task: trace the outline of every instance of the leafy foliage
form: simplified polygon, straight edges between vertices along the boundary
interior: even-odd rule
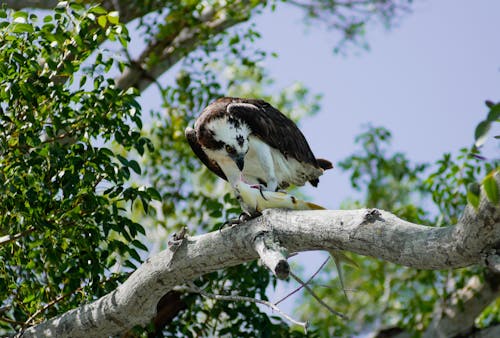
[[[47,15],[40,21],[36,15],[23,12],[0,12],[0,101],[1,108],[0,154],[0,231],[3,236],[0,246],[1,265],[0,282],[1,306],[7,309],[0,324],[4,330],[18,330],[23,323],[31,324],[68,310],[84,302],[101,296],[116,286],[126,275],[126,269],[115,269],[118,260],[124,259],[123,264],[132,269],[141,259],[138,251],[145,248],[135,237],[146,232],[141,225],[130,220],[126,213],[126,204],[140,198],[149,203],[152,193],[130,186],[127,182],[132,171],[139,171],[137,163],[126,159],[103,145],[112,139],[116,149],[134,150],[141,154],[150,143],[138,131],[140,110],[134,90],[122,91],[105,75],[115,63],[114,59],[97,52],[95,64],[87,70],[79,72],[83,63],[104,38],[117,39],[126,44],[128,39],[126,28],[118,23],[100,7],[86,7],[76,4],[61,4],[52,15]],[[95,23],[104,15],[108,17],[105,25]],[[92,84],[85,86],[88,78],[92,79]]]

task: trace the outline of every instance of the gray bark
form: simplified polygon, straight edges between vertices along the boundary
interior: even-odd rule
[[[155,314],[156,303],[159,298],[177,285],[181,285],[204,274],[258,258],[254,241],[266,234],[271,234],[276,241],[290,252],[339,249],[370,256],[419,269],[444,269],[464,267],[475,264],[484,264],[487,257],[492,256],[500,240],[500,206],[491,204],[483,195],[478,211],[468,206],[458,224],[439,228],[424,226],[404,221],[388,212],[374,209],[302,211],[268,210],[260,217],[238,226],[210,233],[186,238],[182,243],[151,257],[131,275],[127,281],[112,292],[91,304],[87,304],[31,328],[22,333],[22,337],[87,337],[91,331],[93,336],[109,336],[123,332],[134,326],[148,323]],[[500,187],[500,174],[495,177]]]

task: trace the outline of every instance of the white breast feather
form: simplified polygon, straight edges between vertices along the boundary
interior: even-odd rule
[[[255,136],[249,136],[250,149],[245,158],[245,167],[243,171],[244,178],[247,183],[254,184],[258,184],[258,178],[265,180],[267,182],[274,177],[278,185],[284,182],[295,185],[300,186],[304,185],[308,181],[317,178],[323,173],[323,170],[317,168],[310,164],[301,162],[290,156],[286,157],[277,149],[270,146],[259,138]],[[266,162],[272,164],[267,166]]]

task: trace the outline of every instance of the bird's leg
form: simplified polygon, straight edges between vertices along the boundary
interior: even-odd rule
[[[228,220],[222,224],[219,228],[220,232],[224,227],[229,226],[231,227],[239,224],[244,223],[261,215],[263,215],[259,212],[255,211],[255,212],[250,214],[246,212],[242,212],[237,218],[233,218]]]

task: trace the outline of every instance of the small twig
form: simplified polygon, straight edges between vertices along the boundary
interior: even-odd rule
[[[28,319],[25,323],[22,323],[26,326],[29,326],[30,324],[37,316],[56,304],[62,300],[83,290],[85,286],[80,286],[74,290],[65,294],[63,294],[57,297],[48,303],[43,307],[39,309],[30,317]],[[107,279],[100,282],[99,285],[102,285],[115,279],[117,277],[112,277]]]
[[[25,235],[29,234],[35,230],[34,227],[33,227],[28,228],[28,229],[16,234],[12,235],[7,235],[0,237],[0,246],[6,245],[7,244],[20,238],[25,236]]]
[[[25,322],[25,326],[29,326],[30,324],[37,316],[56,304],[65,298],[71,295],[81,291],[84,287],[79,287],[73,291],[59,296],[54,299],[41,308],[34,312],[32,316],[28,318],[29,319]]]
[[[326,259],[317,270],[305,283],[305,285],[301,285],[297,288],[279,300],[274,303],[274,305],[277,305],[291,296],[302,289],[306,285],[310,283],[322,269],[326,264],[330,258],[330,256],[329,255]]]
[[[5,305],[7,306],[0,307],[0,314],[2,314],[6,312],[11,309],[11,306],[9,305]]]
[[[204,297],[213,299],[217,300],[228,301],[236,301],[258,303],[267,306],[271,308],[293,324],[303,327],[305,333],[307,334],[308,322],[301,322],[294,319],[285,313],[281,310],[274,304],[268,301],[258,299],[249,297],[239,296],[231,295],[233,296],[220,295],[208,293],[198,287],[192,282],[188,282],[188,286],[182,286],[174,288],[179,291],[184,291],[192,293],[198,293]]]
[[[347,316],[341,313],[334,310],[317,296],[311,288],[305,283],[296,275],[292,272],[290,272],[290,275],[308,291],[316,300],[333,314],[338,316],[345,320],[349,320]]]
[[[0,322],[5,322],[10,324],[19,325],[23,325],[26,323],[14,320],[4,317],[0,317]]]

